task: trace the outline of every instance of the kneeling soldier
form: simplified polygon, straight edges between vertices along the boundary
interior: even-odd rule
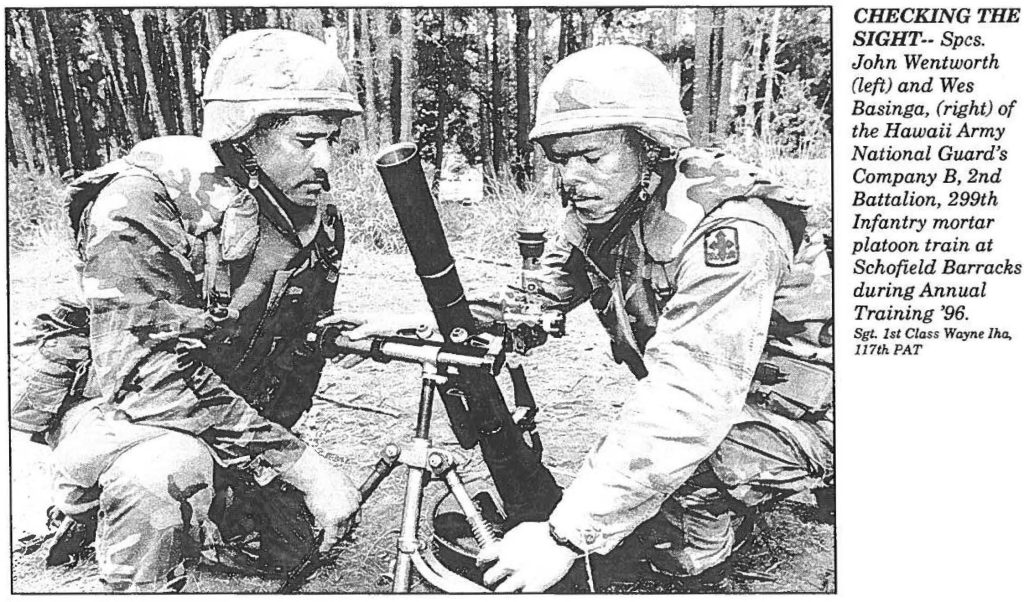
[[[303,351],[303,331],[332,310],[345,233],[336,207],[323,203],[342,119],[361,113],[342,63],[322,42],[301,33],[278,30],[252,30],[228,37],[213,53],[206,76],[203,137],[164,137],[139,143],[128,156],[83,176],[73,184],[68,204],[76,237],[84,307],[68,304],[38,321],[41,345],[27,388],[15,397],[13,426],[33,432],[53,445],[60,509],[67,515],[96,523],[96,550],[102,582],[114,591],[149,591],[183,586],[183,564],[200,558],[265,575],[283,575],[311,552],[319,530],[324,552],[341,540],[359,503],[358,492],[346,475],[288,430],[310,406],[325,362]],[[252,567],[240,566],[223,542],[254,531],[259,535],[259,554]],[[60,393],[77,374],[76,384],[67,400]]]
[[[717,151],[692,148],[671,76],[654,55],[636,47],[610,45],[583,50],[557,64],[539,88],[536,126],[530,134],[554,164],[558,192],[569,209],[562,231],[548,245],[535,278],[548,307],[568,311],[588,299],[610,335],[615,359],[626,364],[640,381],[615,423],[589,456],[547,523],[523,523],[480,554],[480,562],[493,562],[484,579],[501,591],[542,591],[558,581],[581,553],[607,553],[658,511],[675,529],[649,556],[655,568],[678,575],[697,575],[728,558],[735,542],[735,512],[795,492],[823,486],[833,479],[830,269],[822,243],[805,240],[804,206],[753,168]]]

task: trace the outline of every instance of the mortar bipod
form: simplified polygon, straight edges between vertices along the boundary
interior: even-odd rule
[[[427,542],[418,537],[424,485],[432,477],[443,480],[465,514],[478,544],[482,547],[496,542],[497,538],[492,528],[482,516],[469,495],[457,471],[458,462],[454,454],[446,450],[432,447],[429,435],[434,393],[438,384],[444,382],[444,377],[438,374],[433,363],[422,362],[422,383],[415,435],[411,443],[401,448],[393,443],[385,447],[380,461],[360,488],[364,500],[368,498],[381,482],[400,464],[405,465],[408,470],[401,528],[397,544],[398,552],[393,578],[393,593],[409,592],[413,568],[432,585],[447,593],[489,593],[486,588],[447,569],[435,558]]]

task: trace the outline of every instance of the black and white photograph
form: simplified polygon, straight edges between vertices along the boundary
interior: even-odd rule
[[[414,593],[734,594],[837,593],[836,466],[833,289],[833,9],[829,6],[589,6],[567,5],[494,7],[6,7],[6,164],[9,421],[10,591],[17,594],[146,593]]]

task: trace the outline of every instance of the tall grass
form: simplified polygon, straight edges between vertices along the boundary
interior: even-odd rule
[[[387,198],[383,183],[374,165],[372,157],[365,153],[355,153],[337,162],[338,166],[331,178],[332,186],[331,195],[346,225],[346,237],[348,242],[357,244],[373,251],[388,253],[404,252],[406,248],[396,218]]]
[[[467,205],[456,203],[441,203],[440,210],[442,221],[449,235],[464,252],[484,257],[503,258],[518,256],[518,248],[514,241],[515,230],[521,226],[542,227],[551,232],[561,225],[562,212],[556,201],[548,194],[545,185],[534,182],[528,183],[525,190],[519,189],[510,177],[484,180],[482,199],[478,202]]]
[[[725,150],[747,162],[758,166],[780,183],[791,187],[811,204],[808,215],[809,226],[816,229],[830,230],[832,222],[832,163],[831,151],[827,145],[801,146],[796,153],[788,151],[782,144],[752,136],[732,136],[722,145]]]
[[[58,250],[70,252],[71,248],[69,222],[64,212],[62,200],[65,187],[59,179],[50,175],[37,173],[23,168],[13,168],[8,165],[8,232],[10,249],[16,251],[42,247],[53,247]]]
[[[486,257],[507,257],[515,254],[514,233],[519,224],[542,225],[549,230],[558,226],[560,213],[557,203],[548,195],[543,194],[543,185],[532,183],[521,191],[509,177],[484,180],[481,198],[472,202],[436,202],[440,219],[451,243],[463,252]],[[382,182],[369,155],[356,154],[344,160],[334,175],[332,195],[346,223],[348,241],[374,251],[386,253],[406,253],[406,246]]]

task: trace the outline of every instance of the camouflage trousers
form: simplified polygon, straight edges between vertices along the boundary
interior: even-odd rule
[[[733,427],[723,442],[687,483],[668,498],[657,515],[637,532],[647,542],[645,554],[657,570],[678,575],[697,575],[725,561],[734,549],[738,514],[752,512],[764,504],[802,491],[815,490],[834,484],[834,445],[833,422],[830,417],[816,420],[794,420],[748,404],[744,410],[743,421]]]
[[[104,410],[92,403],[73,409],[66,418],[54,452],[57,506],[71,517],[98,508],[96,552],[101,580],[110,591],[154,591],[180,589],[185,583],[186,567],[202,562],[232,571],[281,576],[300,562],[314,544],[312,518],[304,504],[302,492],[275,481],[266,487],[248,486],[237,474],[216,466],[210,450],[200,439],[175,431],[131,423],[116,411]],[[230,543],[239,540],[257,532],[260,547],[251,560]]]

